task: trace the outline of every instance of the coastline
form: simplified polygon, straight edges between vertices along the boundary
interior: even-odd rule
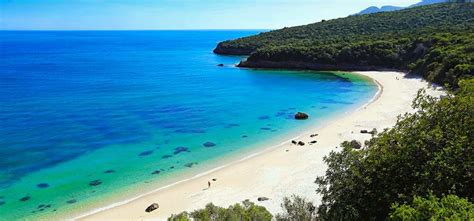
[[[316,188],[314,181],[316,177],[324,174],[326,167],[321,159],[345,140],[356,139],[362,142],[370,138],[370,134],[360,134],[358,130],[377,128],[379,131],[394,124],[398,115],[410,111],[410,104],[419,89],[426,86],[426,82],[421,80],[404,78],[402,73],[390,72],[355,72],[373,79],[380,89],[369,102],[348,113],[338,117],[306,131],[301,134],[296,134],[294,138],[308,143],[312,140],[318,140],[317,144],[300,147],[293,145],[288,141],[272,147],[264,147],[261,151],[231,163],[222,165],[216,168],[179,182],[159,188],[149,193],[141,195],[125,202],[112,205],[75,218],[82,220],[96,220],[117,219],[121,220],[152,219],[164,220],[173,213],[178,213],[185,210],[192,210],[204,207],[207,203],[211,202],[221,206],[225,206],[248,199],[266,207],[274,213],[279,211],[282,198],[292,194],[303,195],[319,204],[320,198],[313,192]],[[159,203],[160,207],[157,211],[145,214],[144,209],[153,202]],[[217,177],[217,182],[213,182],[211,189],[203,190],[207,185],[207,181]],[[257,202],[257,197],[262,196],[269,197],[270,201]],[[428,94],[441,94],[442,92],[429,89]],[[319,137],[313,138],[308,136],[313,133],[318,133]]]

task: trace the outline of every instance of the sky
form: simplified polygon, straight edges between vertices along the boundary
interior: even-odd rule
[[[152,30],[201,29],[274,29],[317,22],[323,19],[329,19],[341,17],[356,13],[370,6],[394,5],[399,6],[407,6],[420,0],[0,0],[0,30]]]

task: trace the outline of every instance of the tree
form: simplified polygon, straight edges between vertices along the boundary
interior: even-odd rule
[[[474,220],[474,204],[465,199],[457,197],[459,196],[452,195],[444,196],[440,199],[433,195],[429,195],[427,198],[415,197],[413,201],[410,205],[404,204],[402,205],[398,204],[394,204],[389,219],[394,221],[419,220],[460,220],[458,221],[467,220]]]
[[[227,220],[231,221],[235,220],[246,221],[270,221],[273,217],[270,212],[267,211],[265,207],[260,206],[256,205],[248,200],[242,202],[242,204],[237,203],[237,204],[228,207],[227,209],[213,205],[212,203],[206,205],[204,209],[197,210],[191,213],[185,212],[172,216],[167,219],[170,221],[187,221],[191,220],[204,221],[214,221]]]

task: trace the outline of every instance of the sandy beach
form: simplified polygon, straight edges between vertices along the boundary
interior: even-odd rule
[[[379,91],[372,101],[358,109],[337,117],[326,124],[315,127],[299,137],[298,141],[302,141],[307,144],[303,146],[294,145],[289,142],[250,158],[232,163],[225,167],[213,171],[205,175],[170,186],[121,205],[116,206],[88,215],[76,218],[80,220],[164,220],[171,215],[185,210],[190,211],[201,208],[210,202],[220,206],[227,206],[248,199],[266,207],[273,213],[281,212],[280,205],[283,197],[294,194],[302,196],[319,204],[321,198],[315,193],[316,187],[314,181],[317,176],[324,175],[326,168],[322,158],[332,151],[337,150],[341,142],[355,139],[362,142],[371,138],[371,134],[361,134],[360,130],[371,130],[375,128],[380,131],[395,124],[398,115],[411,111],[411,103],[419,89],[428,87],[428,83],[418,78],[405,78],[403,73],[391,72],[357,72],[357,74],[368,76],[379,84]],[[153,203],[158,203],[161,207],[154,212],[146,213],[145,208]],[[431,88],[426,91],[433,95],[442,95],[442,91]],[[271,199],[263,202],[257,201],[257,197],[267,197]],[[212,184],[211,188],[207,188],[208,180],[217,179]],[[316,139],[316,144],[308,145]],[[315,137],[310,137],[311,134],[319,134]]]

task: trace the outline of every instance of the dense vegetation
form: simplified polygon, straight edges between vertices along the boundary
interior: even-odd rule
[[[250,54],[246,62],[241,62],[241,66],[256,67],[278,67],[324,69],[352,69],[356,70],[379,69],[390,69],[407,70],[412,73],[421,75],[431,81],[442,84],[446,83],[456,87],[458,80],[466,76],[473,76],[474,70],[474,3],[446,3],[412,8],[399,11],[347,17],[301,26],[281,29],[235,40],[222,42],[215,49],[215,53],[226,54]]]
[[[397,204],[393,206],[394,211],[390,215],[389,219],[394,221],[415,220],[474,220],[474,204],[465,199],[460,198],[454,195],[445,196],[440,199],[432,195],[427,198],[415,197],[411,205],[399,205]]]
[[[231,221],[232,220],[251,221],[255,220],[262,221],[270,221],[273,216],[264,207],[258,206],[251,202],[247,200],[240,204],[238,203],[227,208],[224,208],[213,205],[212,203],[207,205],[204,209],[197,210],[191,213],[185,212],[172,216],[167,219],[170,221],[182,221],[197,220],[202,221],[227,220]]]
[[[474,202],[474,79],[460,81],[460,88],[456,95],[450,94],[440,100],[420,93],[412,105],[418,110],[412,114],[406,114],[398,120],[395,126],[382,132],[371,139],[363,150],[354,150],[346,143],[342,152],[332,152],[325,160],[329,167],[324,177],[319,177],[316,181],[319,185],[318,192],[324,197],[318,212],[320,218],[324,220],[381,220],[387,217],[393,204],[402,204],[413,201],[414,196],[426,196],[430,194],[440,197],[444,194],[453,194]]]

